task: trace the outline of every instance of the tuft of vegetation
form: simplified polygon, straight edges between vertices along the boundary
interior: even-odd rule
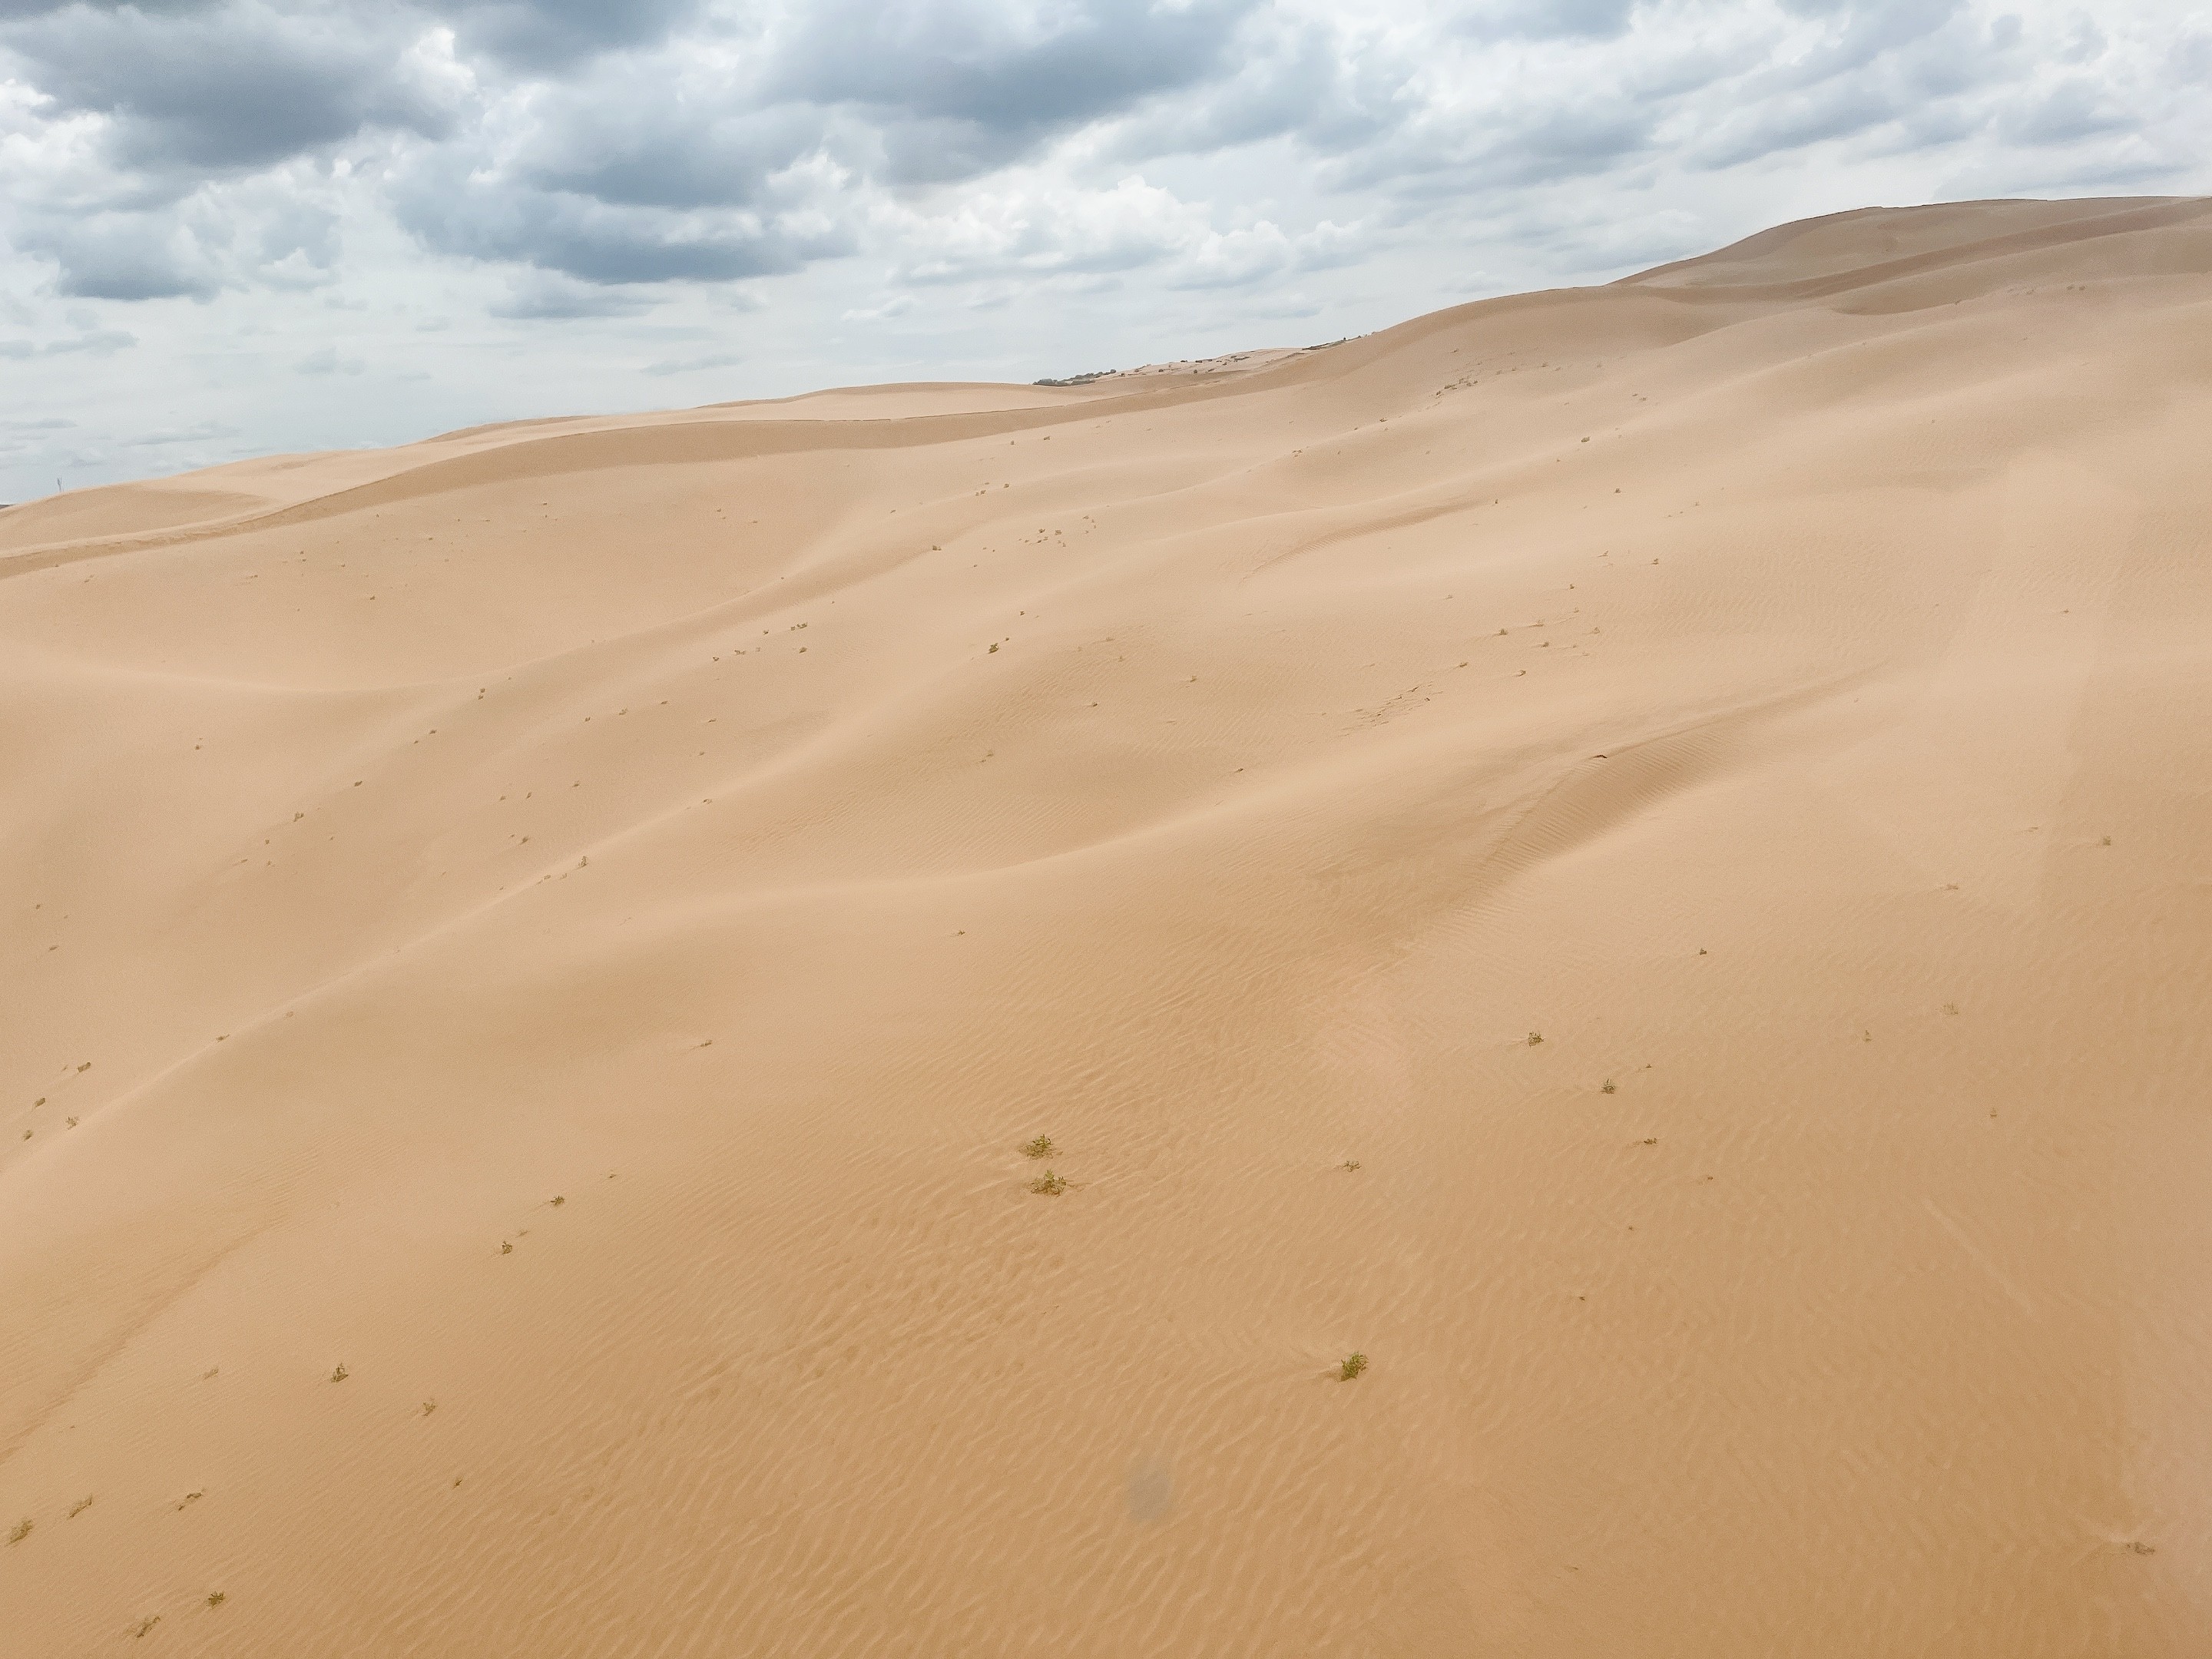
[[[134,1638],[142,1638],[161,1622],[161,1614],[155,1614],[143,1620],[134,1632]]]
[[[1029,1184],[1029,1190],[1035,1194],[1056,1196],[1065,1192],[1071,1184],[1064,1178],[1048,1168],[1042,1176]]]
[[[91,1505],[94,1500],[94,1495],[88,1495],[71,1507],[68,1513],[70,1518],[74,1518],[84,1510]]]
[[[34,1528],[33,1520],[25,1516],[10,1531],[7,1540],[9,1545],[18,1543],[29,1535]]]
[[[1602,1083],[1601,1092],[1607,1095],[1611,1095],[1616,1093],[1616,1085],[1613,1079],[1607,1079]]]
[[[350,1375],[345,1364],[340,1363],[334,1369],[330,1380],[333,1382],[342,1382]]]
[[[1527,1041],[1527,1045],[1532,1047],[1540,1045],[1544,1040],[1541,1032],[1532,1030],[1528,1033]]]
[[[1050,1155],[1056,1149],[1054,1141],[1048,1136],[1041,1134],[1023,1146],[1020,1149],[1024,1156],[1033,1159],[1041,1158]]]
[[[1347,1160],[1339,1167],[1346,1171],[1358,1171],[1362,1166],[1358,1160]]]
[[[556,1195],[551,1199],[550,1202],[553,1206],[562,1206],[565,1202],[565,1197],[562,1195]]]
[[[1340,1381],[1350,1381],[1357,1378],[1368,1368],[1369,1363],[1367,1357],[1363,1352],[1354,1352],[1340,1362],[1339,1371]]]
[[[217,1590],[209,1593],[205,1604],[210,1607],[221,1607],[227,1601],[227,1593]]]

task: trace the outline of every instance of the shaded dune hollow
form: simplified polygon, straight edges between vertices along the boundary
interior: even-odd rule
[[[1059,387],[917,385],[650,416],[484,428],[394,450],[261,460],[0,513],[0,1651],[46,1656],[2161,1656],[2212,1653],[2212,204],[2161,198],[1879,209],[1802,223],[1614,284],[1480,301],[1331,347]]]

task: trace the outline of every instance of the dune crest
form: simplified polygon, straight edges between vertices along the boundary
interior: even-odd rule
[[[0,1095],[0,1649],[225,1655],[878,1655],[2192,1656],[2212,1642],[2212,1346],[2202,1290],[2212,1265],[2212,203],[2158,199],[1881,209],[1793,226],[1617,284],[1474,303],[1327,349],[1061,386],[866,388],[672,414],[488,427],[373,455],[280,458],[0,512],[0,673],[6,680],[4,1095]]]

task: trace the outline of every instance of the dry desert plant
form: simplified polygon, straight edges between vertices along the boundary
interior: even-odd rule
[[[1368,1368],[1369,1361],[1364,1352],[1353,1352],[1340,1363],[1339,1377],[1340,1381],[1349,1381],[1357,1378]]]

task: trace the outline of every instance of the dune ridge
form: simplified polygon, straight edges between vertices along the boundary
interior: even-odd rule
[[[1480,301],[1315,351],[1060,387],[950,385],[477,428],[378,453],[278,458],[0,512],[6,1077],[0,1099],[0,1629],[9,1653],[768,1655],[2196,1655],[2212,1636],[2212,1413],[2208,1415],[2212,896],[2212,202],[1972,203],[1811,220],[1611,285]]]

